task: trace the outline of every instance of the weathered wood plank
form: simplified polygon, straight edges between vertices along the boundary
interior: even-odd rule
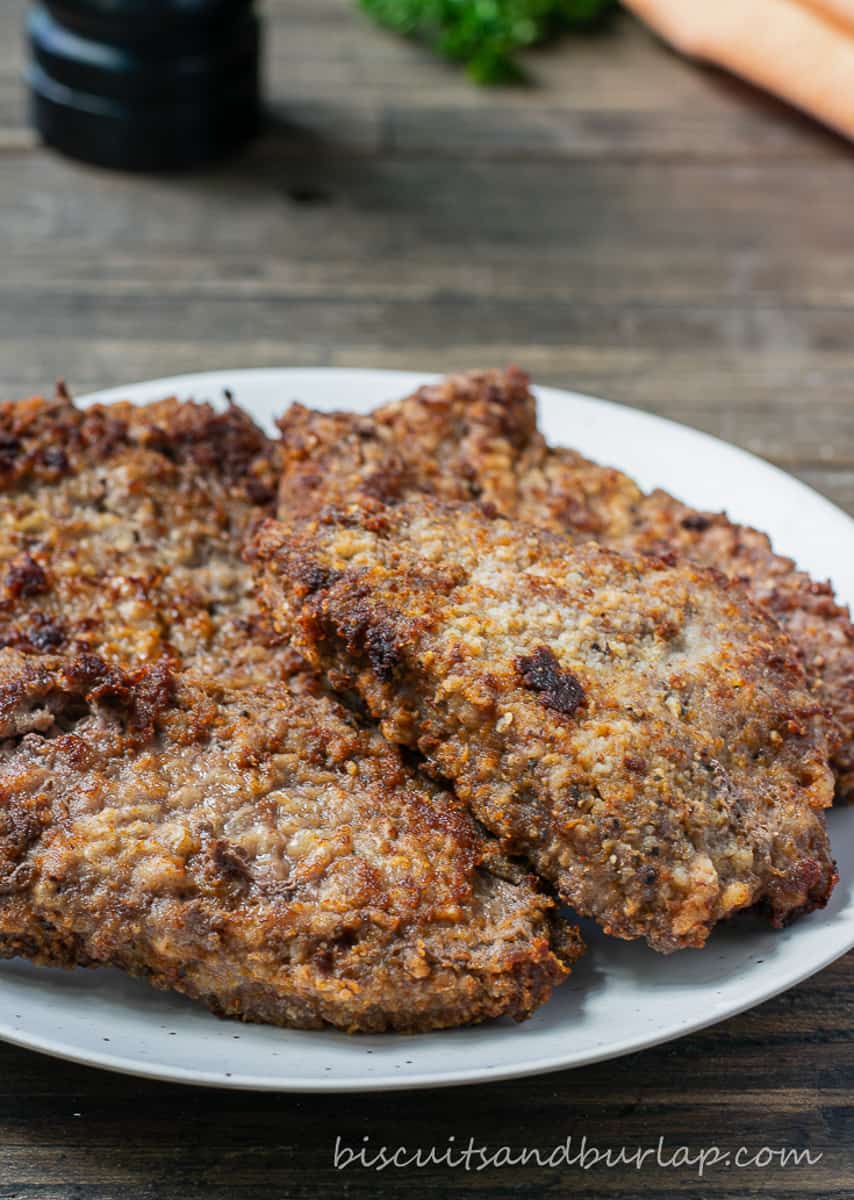
[[[804,482],[832,500],[843,509],[854,516],[854,471],[845,469],[840,470],[798,467],[794,472]]]
[[[577,387],[681,419],[790,466],[844,470],[854,463],[854,355],[850,343],[854,256],[848,236],[851,165],[840,161],[817,175],[794,166],[733,168],[720,164],[574,167],[530,163],[521,175],[512,164],[443,163],[328,157],[307,165],[281,164],[269,147],[244,164],[189,180],[136,180],[93,172],[42,156],[0,159],[4,272],[0,285],[0,386],[6,395],[43,388],[61,373],[81,391],[139,377],[217,366],[326,363],[442,369],[516,360],[545,382]],[[792,208],[811,215],[792,239]],[[35,355],[18,352],[24,341],[39,346]]]
[[[413,297],[474,295],[539,302],[629,302],[649,308],[701,302],[720,307],[756,306],[758,327],[765,310],[824,308],[843,312],[854,304],[854,251],[848,233],[853,163],[841,160],[816,173],[797,164],[763,168],[705,164],[653,166],[528,163],[523,171],[507,163],[377,160],[321,155],[307,162],[279,158],[270,143],[241,163],[190,179],[137,179],[92,171],[46,156],[0,159],[5,279],[21,286],[119,281],[180,288],[189,270],[199,279],[275,288],[283,281],[294,288]],[[789,346],[797,336],[797,312],[787,327],[779,322],[765,334]],[[754,335],[736,316],[727,335],[728,344]],[[793,212],[809,214],[794,231]]]

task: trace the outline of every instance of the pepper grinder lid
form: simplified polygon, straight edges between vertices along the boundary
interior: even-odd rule
[[[129,170],[174,170],[198,165],[236,150],[256,132],[260,123],[260,25],[253,0],[42,0],[29,11],[28,28],[31,56],[28,72],[34,122],[44,141],[59,151],[94,164]]]

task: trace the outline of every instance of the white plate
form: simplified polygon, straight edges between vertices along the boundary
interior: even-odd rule
[[[534,1074],[611,1058],[687,1034],[749,1008],[808,977],[854,946],[854,808],[830,813],[830,827],[842,879],[828,908],[779,933],[750,922],[715,932],[703,952],[687,951],[664,959],[639,944],[610,940],[588,926],[589,950],[569,980],[531,1020],[518,1026],[504,1020],[476,1028],[417,1036],[349,1036],[332,1032],[296,1032],[220,1021],[195,1004],[109,970],[65,972],[15,962],[0,964],[0,1038],[78,1062],[169,1080],[239,1088],[305,1091],[358,1091],[448,1085]],[[542,423],[548,436],[627,470],[647,487],[660,485],[700,507],[717,509],[725,502],[732,516],[769,530],[779,550],[789,553],[819,578],[831,576],[842,599],[854,601],[854,522],[823,498],[764,462],[700,433],[633,410],[555,389],[540,389]],[[153,400],[168,394],[216,400],[226,387],[265,426],[295,398],[315,407],[366,411],[379,402],[405,394],[425,377],[395,372],[336,370],[258,370],[222,372],[162,380],[99,394],[97,399]]]

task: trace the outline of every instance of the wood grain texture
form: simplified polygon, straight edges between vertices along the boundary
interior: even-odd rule
[[[22,76],[24,0],[5,0],[0,11],[0,390],[8,397],[45,389],[61,375],[79,392],[165,374],[219,367],[331,364],[440,370],[517,361],[540,380],[607,396],[702,428],[777,462],[854,514],[854,240],[851,236],[854,155],[840,140],[743,85],[677,59],[627,17],[607,36],[572,39],[528,56],[537,87],[482,92],[423,51],[371,28],[348,0],[267,0],[269,129],[241,159],[193,176],[145,179],[88,170],[42,151],[28,128]],[[854,1197],[854,957],[849,956],[806,984],[742,1017],[670,1046],[579,1071],[495,1086],[361,1099],[254,1096],[178,1088],[113,1077],[0,1045],[0,1200],[81,1200],[357,1196],[556,1196],[798,1200]],[[548,1147],[572,1135],[600,1146],[702,1145],[807,1147],[823,1157],[815,1166],[778,1171],[712,1169],[702,1182],[689,1170],[511,1168],[467,1175],[438,1167],[421,1173],[332,1169],[333,1141],[443,1146],[448,1140]]]

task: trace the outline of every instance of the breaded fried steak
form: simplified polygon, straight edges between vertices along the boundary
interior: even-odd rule
[[[582,947],[575,931],[553,920],[552,903],[483,836],[458,801],[403,763],[398,751],[328,698],[288,686],[294,657],[254,608],[250,570],[239,557],[242,540],[273,497],[271,444],[242,412],[168,401],[145,408],[117,405],[78,411],[63,393],[53,402],[34,400],[0,407],[0,956],[25,955],[48,965],[111,964],[201,1000],[219,1013],[278,1024],[363,1030],[439,1028],[506,1014],[521,1018],[546,999]]]
[[[715,921],[762,902],[776,924],[825,903],[836,879],[821,811],[834,793],[820,711],[787,639],[739,585],[708,569],[647,557],[625,558],[592,544],[575,548],[563,537],[512,524],[473,505],[447,505],[424,499],[389,508],[354,506],[300,524],[295,531],[271,521],[262,526],[253,547],[263,599],[284,628],[295,628],[299,647],[339,688],[356,690],[391,740],[419,749],[510,852],[524,854],[574,908],[620,938],[644,937],[660,952],[702,945]]]
[[[0,765],[0,955],[22,954],[48,964],[111,964],[200,1000],[221,1014],[282,1025],[373,1031],[441,1028],[507,1014],[521,1019],[545,1000],[567,971],[555,949],[569,959],[581,949],[571,928],[564,934],[549,921],[550,900],[536,893],[528,879],[504,880],[489,867],[487,846],[456,801],[406,768],[379,734],[358,729],[334,701],[290,694],[283,686],[222,687],[213,679],[183,675],[173,680],[155,666],[130,675],[90,655],[71,661],[7,654],[0,661],[0,736],[8,737]]]
[[[593,539],[618,550],[679,554],[747,581],[754,597],[785,627],[800,653],[811,688],[832,715],[831,754],[840,796],[854,795],[854,632],[847,609],[836,602],[829,584],[815,582],[789,559],[775,554],[765,533],[730,522],[725,515],[697,512],[661,490],[646,495],[622,472],[590,462],[573,450],[550,447],[536,429],[536,404],[523,373],[513,369],[450,377],[439,384],[422,388],[405,400],[378,408],[372,416],[315,413],[295,404],[282,419],[282,474],[279,509],[283,521],[317,513],[326,505],[346,504],[360,497],[392,503],[424,493],[450,501],[480,500],[494,504],[505,516],[569,535],[576,543]]]

